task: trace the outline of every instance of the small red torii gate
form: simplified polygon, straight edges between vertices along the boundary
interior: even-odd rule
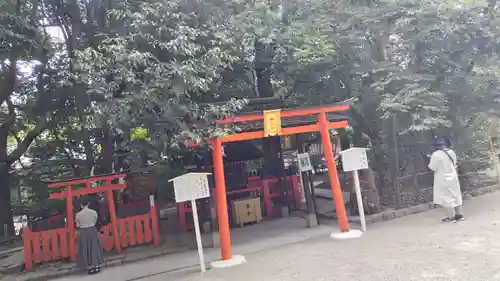
[[[75,233],[75,226],[73,210],[73,197],[77,197],[85,195],[100,193],[106,193],[109,210],[109,214],[111,219],[114,247],[117,252],[121,252],[120,236],[119,236],[117,219],[113,191],[127,188],[126,182],[112,183],[113,180],[124,180],[127,174],[114,174],[116,175],[101,176],[56,183],[50,184],[47,186],[50,188],[65,188],[65,190],[63,191],[50,194],[50,199],[62,199],[66,198],[66,210],[67,226],[69,229],[70,237],[74,237]],[[70,243],[69,248],[70,256],[72,260],[76,260],[76,251],[74,243]],[[104,185],[94,188],[93,184],[101,181],[105,181]],[[72,186],[81,185],[84,184],[86,188],[73,190]]]
[[[121,252],[122,248],[130,246],[153,242],[155,246],[160,246],[159,225],[156,207],[152,199],[150,203],[150,210],[148,214],[129,217],[118,219],[116,213],[113,191],[121,190],[129,186],[124,181],[126,174],[114,174],[86,178],[49,184],[48,188],[64,188],[64,190],[50,194],[49,199],[66,199],[66,227],[62,228],[43,231],[34,232],[27,228],[24,229],[23,234],[26,270],[30,271],[34,263],[47,262],[67,258],[75,262],[76,258],[77,250],[74,239],[76,230],[75,227],[73,207],[73,197],[99,193],[106,193],[107,199],[111,224],[102,227],[103,236],[101,238],[101,242],[104,250],[109,251],[114,248],[115,252]],[[104,184],[93,188],[93,183],[104,182]],[[74,186],[83,186],[85,188],[75,189]],[[119,181],[114,184],[113,181]]]

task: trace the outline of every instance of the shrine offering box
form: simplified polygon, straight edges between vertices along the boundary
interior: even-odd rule
[[[252,222],[260,222],[262,219],[261,205],[260,198],[250,198],[246,199],[242,199],[238,200],[232,202],[233,216],[233,221],[238,224],[242,227],[244,224]]]

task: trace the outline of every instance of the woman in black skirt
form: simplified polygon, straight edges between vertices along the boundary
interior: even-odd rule
[[[77,260],[77,266],[83,270],[87,270],[89,274],[99,273],[100,269],[100,265],[104,262],[102,249],[100,245],[99,236],[99,232],[96,226],[98,219],[98,215],[96,211],[89,208],[90,202],[90,197],[80,197],[79,202],[82,209],[76,215],[76,223],[79,233],[79,250]]]

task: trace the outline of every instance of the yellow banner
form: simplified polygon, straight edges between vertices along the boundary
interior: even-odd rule
[[[264,111],[264,135],[265,137],[274,136],[280,135],[281,131],[281,124],[280,109],[275,109],[277,110],[270,110]]]

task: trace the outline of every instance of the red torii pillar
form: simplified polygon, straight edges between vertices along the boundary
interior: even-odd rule
[[[343,198],[334,157],[332,144],[329,132],[329,123],[325,112],[320,112],[318,116],[321,137],[324,150],[324,155],[327,162],[327,166],[329,179],[334,199],[335,207],[337,214],[339,227],[341,232],[349,232],[349,227],[348,220],[345,208],[345,204]]]
[[[66,188],[66,225],[68,229],[70,242],[69,245],[69,252],[71,261],[75,261],[76,259],[76,250],[74,240],[75,234],[75,230],[74,226],[75,226],[74,220],[73,209],[73,201],[72,188],[71,184],[68,184]]]
[[[220,139],[216,139],[212,144],[213,152],[213,161],[214,173],[216,188],[215,187],[216,208],[219,232],[220,237],[221,259],[224,260],[232,260],[231,244],[229,223],[227,203],[227,198],[225,180],[223,163],[222,142]]]

